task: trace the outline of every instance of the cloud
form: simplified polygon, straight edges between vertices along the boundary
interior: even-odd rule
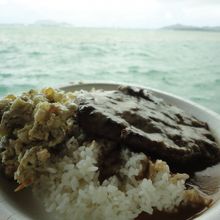
[[[220,9],[220,0],[142,0],[0,0],[0,22],[15,22],[30,23],[36,20],[49,19],[57,21],[62,21],[72,23],[77,26],[98,26],[131,27],[145,27],[149,28],[172,24],[175,23],[182,23],[198,25],[215,25],[219,22],[220,25],[219,13]]]
[[[158,2],[165,3],[165,4],[170,3],[170,2],[175,4],[176,3],[188,4],[189,3],[193,5],[209,5],[220,4],[220,1],[218,0],[165,0],[167,1],[163,0],[157,0]]]

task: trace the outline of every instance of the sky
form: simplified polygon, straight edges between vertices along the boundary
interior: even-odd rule
[[[137,28],[156,28],[168,25],[180,23],[185,25],[206,26],[220,26],[220,0],[0,0],[0,23],[20,23],[29,24],[41,20],[50,20],[69,23],[81,27],[114,27]]]

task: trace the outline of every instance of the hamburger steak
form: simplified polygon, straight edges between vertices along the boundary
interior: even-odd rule
[[[95,137],[104,138],[118,142],[120,146],[124,145],[136,152],[142,152],[153,158],[165,160],[173,170],[181,172],[192,172],[203,169],[220,161],[220,149],[211,133],[207,124],[186,113],[178,107],[168,104],[161,99],[153,95],[146,90],[134,87],[120,87],[116,90],[110,91],[101,91],[83,92],[76,98],[79,106],[77,116],[80,125],[88,136]]]

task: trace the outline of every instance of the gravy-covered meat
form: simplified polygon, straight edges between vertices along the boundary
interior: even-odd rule
[[[208,125],[189,115],[177,107],[167,104],[161,99],[154,96],[145,90],[133,87],[122,87],[117,90],[111,91],[103,91],[83,92],[77,97],[78,106],[78,119],[80,124],[87,134],[116,141],[129,146],[132,150],[144,153],[158,159],[159,158],[167,161],[171,168],[180,171],[187,171],[189,172],[202,169],[210,165],[217,163],[220,159],[220,149],[217,145],[214,138],[209,130]]]

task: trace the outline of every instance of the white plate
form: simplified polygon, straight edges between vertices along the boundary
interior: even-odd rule
[[[23,220],[27,219],[42,220],[52,220],[53,216],[46,214],[41,204],[33,198],[30,189],[26,189],[20,192],[16,193],[12,190],[16,188],[16,184],[13,183],[0,176],[0,220]],[[167,103],[173,104],[183,109],[187,112],[193,115],[199,119],[207,122],[218,141],[220,144],[220,116],[213,112],[192,102],[185,100],[174,95],[150,88],[145,88],[150,90],[153,94],[164,99]],[[78,90],[82,89],[89,90],[93,88],[99,89],[110,90],[117,88],[118,84],[98,83],[87,83],[85,84],[76,84],[63,87],[61,88],[65,91],[69,91]],[[197,220],[219,220],[220,212],[220,201],[217,202],[203,214],[195,219]],[[220,176],[220,170],[219,173]]]

